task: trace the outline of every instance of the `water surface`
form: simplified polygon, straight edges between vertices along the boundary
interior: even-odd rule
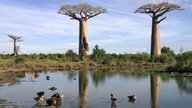
[[[175,77],[170,74],[156,74],[154,73],[134,71],[135,72],[128,71],[104,70],[106,71],[96,70],[92,71],[88,70],[83,70],[79,71],[63,71],[49,72],[18,73],[14,73],[0,74],[0,106],[4,106],[5,108],[9,108],[14,106],[18,106],[20,108],[29,108],[34,107],[38,104],[34,99],[37,95],[36,93],[40,91],[45,91],[46,98],[50,98],[53,94],[58,92],[60,93],[64,93],[63,103],[57,108],[182,108],[192,108],[192,79],[189,77]],[[114,97],[118,99],[116,105],[112,104],[111,105],[110,94],[113,93]],[[129,101],[127,97],[129,95],[134,95],[138,96],[136,101]],[[58,90],[52,91],[48,89],[54,85]],[[41,105],[46,105],[46,102],[42,102]],[[32,75],[35,79],[33,81],[31,78]],[[47,80],[47,76],[51,77]]]

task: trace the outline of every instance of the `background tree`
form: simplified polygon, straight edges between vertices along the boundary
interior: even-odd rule
[[[165,46],[161,48],[161,52],[167,54],[167,55],[175,57],[175,54],[173,50],[172,50],[168,47]]]
[[[137,13],[142,13],[149,14],[150,17],[151,15],[152,21],[152,25],[151,42],[151,56],[156,57],[160,56],[161,52],[160,41],[159,24],[159,23],[165,19],[167,18],[162,16],[164,15],[164,14],[170,11],[175,10],[182,10],[181,6],[174,4],[173,4],[166,2],[161,2],[163,3],[155,4],[147,4],[140,7],[134,12]],[[160,17],[164,17],[160,19],[159,19]]]
[[[16,42],[19,42],[24,41],[20,39],[23,37],[20,36],[8,35],[9,38],[13,39],[14,45],[13,55],[16,56],[18,52],[19,49],[17,47]]]
[[[63,5],[60,9],[58,13],[61,14],[66,15],[70,17],[72,18],[70,19],[74,19],[79,21],[79,55],[81,59],[85,59],[84,58],[88,53],[89,48],[88,41],[88,35],[87,24],[87,20],[98,15],[102,13],[106,13],[107,12],[106,9],[105,9],[101,7],[93,7],[87,4],[80,4],[76,5]]]
[[[98,45],[95,45],[94,49],[93,47],[93,52],[91,56],[91,59],[97,62],[101,62],[104,58],[106,54],[105,55],[105,50],[104,49],[100,49]]]
[[[68,61],[76,62],[79,61],[78,55],[72,50],[68,50],[65,54],[67,58],[67,62]]]

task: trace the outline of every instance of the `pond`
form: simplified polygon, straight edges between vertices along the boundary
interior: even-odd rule
[[[37,92],[44,91],[46,99],[51,98],[52,95],[56,93],[64,93],[64,97],[61,104],[60,104],[55,107],[62,108],[183,108],[192,108],[192,77],[175,76],[171,74],[156,74],[153,72],[149,72],[114,70],[89,70],[85,69],[78,71],[53,71],[42,72],[10,73],[0,73],[0,108],[41,108],[47,106],[47,104],[45,101],[37,103],[33,98],[37,97]],[[137,98],[136,101],[130,101],[127,96],[135,94]],[[111,99],[111,92],[117,100],[116,104],[112,104]],[[49,87],[56,87],[56,90],[50,90]]]

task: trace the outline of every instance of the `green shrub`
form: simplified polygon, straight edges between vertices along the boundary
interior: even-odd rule
[[[162,53],[160,57],[156,58],[155,61],[158,62],[165,63],[171,65],[175,65],[176,64],[176,60],[175,57],[164,53]]]
[[[91,55],[91,59],[94,61],[99,63],[102,62],[106,54],[105,55],[105,50],[104,49],[100,49],[98,45],[95,45],[95,48],[93,48],[93,54]]]
[[[67,61],[72,62],[78,62],[79,60],[79,56],[72,50],[68,50],[65,54],[65,55],[67,59]]]
[[[19,56],[15,58],[15,63],[24,63],[25,62],[25,58],[21,56]]]

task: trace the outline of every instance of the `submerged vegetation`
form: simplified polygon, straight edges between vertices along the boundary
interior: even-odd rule
[[[151,58],[149,54],[148,53],[126,54],[114,54],[116,53],[111,54],[107,54],[104,49],[100,48],[97,44],[93,49],[93,53],[88,56],[87,60],[81,61],[78,55],[72,50],[68,50],[66,53],[62,54],[28,54],[30,55],[24,54],[16,56],[13,56],[9,54],[5,55],[1,54],[0,57],[0,70],[4,72],[7,71],[27,71],[32,70],[30,71],[45,70],[58,70],[62,69],[63,70],[80,69],[85,67],[90,68],[119,68],[130,69],[134,68],[143,69],[153,69],[161,71],[176,72],[192,72],[192,51],[188,51],[179,53],[180,54],[176,54],[168,47],[164,47],[161,49],[162,55],[156,58]]]

